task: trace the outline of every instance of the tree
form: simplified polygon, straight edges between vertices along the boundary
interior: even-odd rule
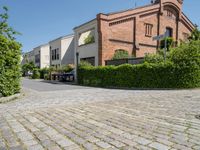
[[[200,40],[200,32],[197,27],[192,31],[190,38],[189,36],[189,40],[191,41],[195,41]]]
[[[167,40],[167,44],[166,47],[168,52],[173,45],[174,43],[174,41],[172,37],[168,37],[162,40],[161,41],[161,46],[160,44],[161,49],[164,49],[165,47],[165,40]]]
[[[33,72],[33,71],[36,67],[34,63],[35,62],[31,62],[24,64],[22,67],[22,72],[24,76],[29,72]]]
[[[129,56],[128,51],[121,49],[117,50],[116,50],[114,55],[112,59],[114,60],[118,59],[122,59],[130,57]]]
[[[15,41],[15,37],[14,36],[19,33],[15,31],[9,26],[8,21],[8,9],[7,7],[3,7],[4,12],[1,14],[0,15],[0,95],[7,96],[12,95],[16,93],[20,92],[20,84],[21,70],[20,66],[21,54],[21,44]]]
[[[11,27],[9,26],[8,21],[9,16],[8,15],[8,9],[5,5],[3,8],[4,12],[1,14],[0,15],[0,35],[2,35],[7,38],[13,40],[15,40],[15,37],[14,36],[18,34],[20,34],[20,33],[16,31]]]

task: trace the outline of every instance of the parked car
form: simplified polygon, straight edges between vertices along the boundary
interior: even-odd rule
[[[72,70],[72,71],[68,73],[64,73],[63,76],[63,80],[69,82],[73,82],[75,78],[75,70]]]

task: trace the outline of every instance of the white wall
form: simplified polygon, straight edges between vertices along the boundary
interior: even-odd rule
[[[61,41],[61,63],[62,65],[67,64],[74,64],[74,36],[68,36],[70,37],[63,38]]]
[[[49,51],[49,46],[47,43],[46,45],[42,45],[33,49],[34,54],[34,58],[35,60],[36,55],[39,55],[40,57],[40,62],[38,63],[34,60],[35,64],[36,66],[42,69],[42,68],[49,67],[50,63],[49,55],[50,49]]]
[[[74,56],[75,60],[74,61],[76,65],[76,54],[78,51],[79,55],[79,61],[78,59],[79,63],[81,58],[95,57],[95,66],[98,66],[98,32],[97,21],[96,19],[92,21],[77,28],[76,27],[74,31],[75,33],[75,51]],[[94,34],[95,38],[95,43],[87,44],[88,45],[83,45],[79,46],[79,39],[81,34],[90,30],[94,30],[95,36]]]
[[[35,59],[36,54],[37,55],[40,55],[41,47],[38,47],[33,49],[34,53],[34,59]],[[37,67],[42,68],[40,66],[40,62],[38,63],[34,60],[34,62]],[[41,60],[41,59],[40,58],[40,60]]]
[[[49,47],[51,47],[50,52],[50,63],[51,67],[53,64],[54,66],[57,65],[61,65],[61,39],[56,39],[56,40],[49,42]],[[57,49],[58,47],[59,51],[59,60],[52,60],[52,54],[51,56],[52,50]]]
[[[49,44],[48,44],[46,45],[45,45],[41,47],[40,56],[40,64],[41,62],[40,67],[43,68],[47,67],[47,69],[50,65],[50,51]]]
[[[74,64],[74,35],[68,35],[70,36],[65,36],[57,39],[50,42],[49,43],[50,48],[51,46],[51,50],[57,49],[58,47],[59,51],[59,60],[52,60],[52,58],[50,55],[51,62],[50,60],[52,66],[53,65],[58,65],[62,66],[60,65]],[[50,53],[51,55],[51,52]]]

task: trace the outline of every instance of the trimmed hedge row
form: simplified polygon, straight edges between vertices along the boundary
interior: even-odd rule
[[[130,87],[141,88],[191,88],[200,87],[200,66],[185,66],[180,67],[169,62],[165,64],[161,63],[156,64],[146,63],[138,65],[131,65],[127,64],[119,66],[109,66],[99,67],[83,66],[79,67],[78,72],[78,80],[79,84],[92,86],[107,87],[127,87],[132,88]]]
[[[13,40],[11,40],[1,35],[0,36],[0,94],[4,95],[2,96],[7,96],[12,95],[19,92],[20,90],[20,82],[21,72],[20,65],[21,45]]]

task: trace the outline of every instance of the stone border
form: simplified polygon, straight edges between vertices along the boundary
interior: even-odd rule
[[[6,103],[17,99],[21,96],[21,93],[16,94],[11,96],[5,97],[1,97],[0,100],[0,104]]]

